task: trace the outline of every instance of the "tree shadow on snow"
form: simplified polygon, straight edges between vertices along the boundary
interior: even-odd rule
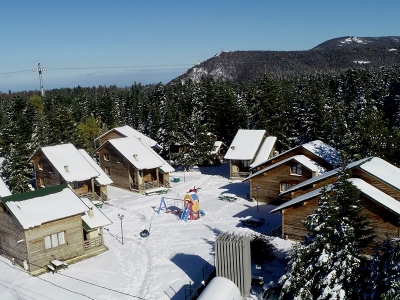
[[[201,173],[207,175],[217,175],[221,176],[225,178],[229,178],[230,173],[229,170],[229,162],[225,162],[218,166],[199,166],[198,168]]]

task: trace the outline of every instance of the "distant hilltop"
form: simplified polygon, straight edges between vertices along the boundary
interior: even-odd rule
[[[198,81],[204,76],[210,76],[216,79],[238,81],[244,81],[253,79],[266,72],[274,76],[281,77],[304,75],[318,73],[329,73],[341,71],[351,68],[355,69],[364,68],[374,68],[384,66],[400,65],[400,36],[380,37],[363,37],[347,36],[328,40],[309,50],[301,51],[242,51],[222,52],[203,62],[199,62],[185,73],[176,78],[172,82],[180,81],[183,82],[189,79],[194,81]]]

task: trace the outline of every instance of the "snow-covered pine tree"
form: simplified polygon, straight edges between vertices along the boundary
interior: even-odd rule
[[[400,288],[398,284],[400,281],[400,238],[390,238],[389,235],[386,239],[380,242],[375,246],[375,250],[368,268],[370,275],[367,280],[367,282],[371,288],[371,299],[381,299],[382,296],[399,295],[400,293]],[[391,300],[396,298],[387,298]]]
[[[303,222],[309,232],[300,244],[294,247],[289,254],[289,261],[286,274],[281,277],[280,282],[283,286],[281,299],[286,294],[292,292],[296,299],[360,299],[362,292],[362,273],[361,268],[364,260],[363,251],[371,242],[374,237],[366,216],[361,214],[361,209],[358,198],[359,190],[348,180],[349,176],[348,171],[343,166],[339,173],[339,177],[330,190],[324,189],[319,199],[319,207]]]

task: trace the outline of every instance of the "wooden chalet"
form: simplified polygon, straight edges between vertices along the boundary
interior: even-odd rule
[[[225,155],[227,151],[228,148],[227,147],[222,141],[215,141],[213,150],[211,154],[212,154],[215,160],[217,160],[222,163],[223,162],[224,162]]]
[[[54,262],[60,262],[64,265],[98,254],[107,250],[103,242],[103,227],[112,223],[89,199],[82,200],[65,184],[0,198],[0,253],[22,267],[32,275],[36,275],[50,270],[55,272]]]
[[[36,189],[41,189],[66,183],[69,184],[76,194],[84,197],[88,197],[92,199],[98,199],[107,200],[107,185],[112,182],[96,164],[85,151],[76,149],[73,145],[68,143],[54,146],[42,147],[35,152],[28,161],[33,164],[36,181]]]
[[[314,141],[309,143],[293,148],[280,154],[275,153],[275,155],[266,160],[259,160],[252,164],[252,169],[254,173],[248,176],[244,181],[250,181],[250,198],[267,203],[270,203],[281,200],[280,193],[289,189],[293,186],[297,185],[304,181],[333,169],[333,166],[340,162],[340,153],[328,145],[320,141]]]
[[[162,148],[156,141],[138,131],[127,125],[123,126],[114,128],[110,130],[102,135],[96,138],[95,141],[96,148],[100,147],[103,144],[107,141],[113,139],[129,137],[135,137],[155,150],[161,150]]]
[[[229,160],[230,166],[230,179],[235,180],[242,180],[250,175],[250,169],[252,162],[265,160],[273,156],[275,149],[276,137],[268,136],[267,135],[265,130],[246,130],[240,129],[233,140],[224,158]]]
[[[360,190],[359,197],[362,208],[362,214],[367,214],[371,225],[374,229],[378,239],[384,239],[388,233],[392,237],[400,237],[400,169],[377,157],[371,157],[351,163],[347,166],[351,171],[351,177],[349,180]],[[301,240],[303,236],[308,234],[302,223],[318,206],[318,199],[324,186],[329,190],[338,177],[338,168],[331,171],[310,179],[283,192],[282,196],[286,197],[286,202],[271,211],[270,213],[281,212],[282,216],[282,236],[295,240]]]
[[[146,143],[142,140],[135,137],[125,138],[111,139],[102,144],[96,151],[99,156],[100,166],[105,173],[113,180],[113,185],[122,188],[134,191],[140,193],[145,193],[152,189],[165,188],[170,188],[170,180],[169,173],[175,170]]]

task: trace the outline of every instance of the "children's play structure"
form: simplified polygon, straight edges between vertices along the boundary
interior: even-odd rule
[[[161,209],[165,208],[165,212],[179,214],[181,212],[180,219],[186,222],[188,220],[194,220],[199,219],[201,215],[205,215],[205,212],[200,209],[200,200],[198,196],[196,187],[189,190],[189,192],[185,195],[183,200],[179,199],[162,197],[160,203],[158,211],[158,215]],[[166,204],[165,199],[170,199],[175,201],[175,205],[171,208],[172,207],[168,208]],[[180,210],[177,204],[177,201],[184,201],[181,209]]]

